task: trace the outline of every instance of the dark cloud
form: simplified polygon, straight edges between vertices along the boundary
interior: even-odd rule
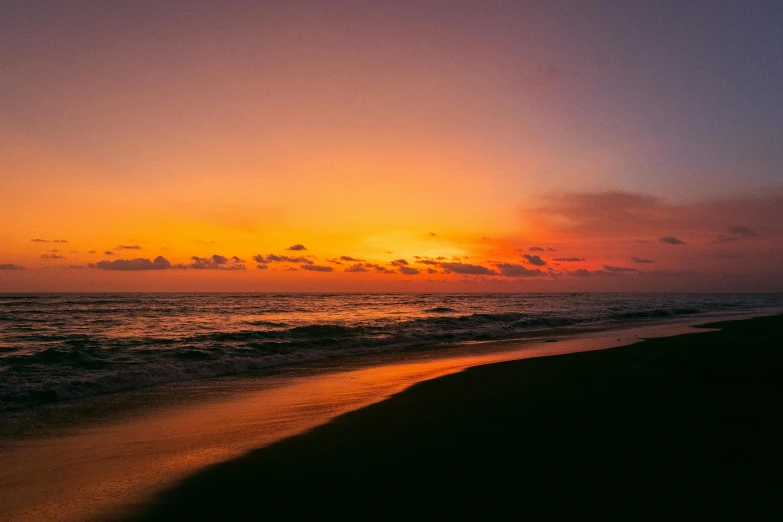
[[[727,230],[729,234],[737,236],[744,238],[757,237],[759,234],[747,227],[743,226],[728,226]]]
[[[263,270],[268,269],[268,266],[269,265],[260,263],[256,265],[256,268],[259,269]]]
[[[0,264],[0,270],[23,270],[26,268],[23,266],[14,264],[6,263],[4,264]]]
[[[308,249],[302,244],[296,244],[287,248],[287,250],[292,251],[303,251]]]
[[[299,267],[303,270],[309,271],[324,272],[333,272],[333,267],[329,266],[316,265],[312,264],[304,264]]]
[[[532,255],[526,254],[522,256],[522,257],[527,260],[527,262],[533,265],[538,266],[546,266],[547,262],[546,261],[542,259],[537,255]]]
[[[191,257],[192,262],[188,266],[194,269],[221,270],[246,270],[245,261],[235,256],[229,258],[219,255],[213,255],[210,257],[204,258],[196,256]]]
[[[597,272],[603,272],[613,274],[638,273],[640,271],[633,268],[619,267],[607,265],[604,265],[601,271]]]
[[[499,263],[495,265],[499,270],[501,275],[508,277],[532,277],[544,275],[540,269],[529,269],[522,265],[518,264],[503,263]]]
[[[441,263],[441,267],[448,273],[453,273],[467,275],[498,275],[498,272],[489,268],[479,265],[450,262],[448,263]]]
[[[40,257],[43,259],[66,259],[66,257],[58,254],[56,253],[53,253],[49,254],[42,254]]]
[[[633,257],[631,257],[631,260],[636,263],[643,264],[650,264],[655,262],[654,260],[641,258]]]
[[[432,274],[437,274],[438,272],[438,271],[432,268],[427,268],[427,273]]]
[[[382,265],[370,263],[357,263],[345,269],[344,271],[354,273],[374,271],[378,273],[389,274],[393,274],[394,271]]]
[[[554,248],[548,247],[547,246],[546,250],[552,252],[557,251]]]
[[[298,271],[299,269],[295,267],[288,267],[283,271]]]
[[[346,272],[352,273],[361,272],[367,272],[370,270],[361,264],[355,264],[343,270]]]
[[[564,262],[580,262],[585,261],[585,258],[579,257],[561,257],[557,258],[553,258],[553,261]]]
[[[198,243],[206,245],[214,245],[216,244],[215,241],[198,239],[199,240],[194,240],[195,243]]]
[[[94,254],[98,253],[94,250],[91,250],[86,253],[90,254]]]
[[[265,264],[272,263],[287,263],[308,264],[310,265],[315,263],[313,261],[305,257],[292,257],[283,255],[281,256],[273,254],[266,255],[268,256],[257,255],[253,257],[253,260],[259,263]]]
[[[106,251],[105,250],[104,255],[106,255],[110,256],[115,255],[113,251]]]
[[[590,271],[585,269],[579,269],[572,271],[568,272],[569,275],[572,275],[578,277],[589,277],[592,275]]]
[[[366,263],[363,265],[367,268],[370,268],[374,270],[379,273],[387,274],[391,274],[395,272],[393,270],[378,264]]]
[[[533,246],[528,248],[528,251],[533,252],[543,252],[546,250],[542,247],[537,246]]]
[[[58,239],[49,240],[45,239],[35,238],[36,239],[31,239],[32,242],[47,243],[68,243],[68,240]]]
[[[728,226],[727,229],[728,234],[720,234],[717,238],[719,242],[731,242],[743,239],[753,238],[760,235],[746,226]]]
[[[419,274],[419,269],[411,267],[405,266],[400,266],[398,271],[402,274],[407,275],[415,275]]]
[[[397,259],[399,260],[395,260],[390,263],[391,265],[400,267],[409,265],[408,261],[404,259]]]
[[[120,245],[115,248],[115,250],[138,250],[142,249],[142,247],[138,245]]]
[[[659,238],[659,242],[666,244],[675,245],[680,245],[685,243],[681,240],[673,236],[665,236]]]
[[[428,265],[433,265],[437,266],[440,265],[440,261],[438,261],[430,259],[420,259],[415,262],[418,263]]]
[[[339,257],[339,259],[346,262],[361,262],[365,261],[363,259],[359,259],[348,256],[343,256],[345,255]]]
[[[428,236],[429,235],[431,237],[436,237],[437,235],[437,234],[433,232],[429,232]]]
[[[94,265],[96,268],[105,270],[126,271],[164,270],[172,268],[172,264],[165,258],[158,256],[153,261],[143,258],[129,259],[131,260],[120,259],[112,261],[100,261]]]
[[[340,265],[344,264],[339,260],[335,258],[331,259],[326,259],[326,261],[335,264]]]

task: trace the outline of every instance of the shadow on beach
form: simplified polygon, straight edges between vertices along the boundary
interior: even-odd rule
[[[599,514],[636,518],[653,515],[758,517],[778,507],[782,458],[781,400],[783,396],[783,315],[708,325],[722,330],[645,341],[628,347],[487,365],[419,384],[380,403],[340,417],[328,424],[205,470],[186,479],[126,516],[127,520],[181,520],[448,519],[486,519]]]

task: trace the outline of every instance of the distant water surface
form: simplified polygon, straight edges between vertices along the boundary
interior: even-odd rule
[[[292,363],[383,350],[432,347],[460,342],[497,340],[578,329],[592,329],[690,314],[729,312],[783,306],[782,294],[389,294],[10,294],[0,295],[0,411],[55,401],[183,380],[233,374]]]

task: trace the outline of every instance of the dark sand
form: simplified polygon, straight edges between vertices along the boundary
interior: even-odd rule
[[[484,519],[602,515],[635,519],[659,515],[677,518],[781,519],[783,456],[783,315],[709,325],[723,330],[647,341],[627,347],[487,365],[415,385],[383,402],[342,416],[328,424],[225,463],[212,466],[166,491],[130,518],[146,520],[419,519]]]

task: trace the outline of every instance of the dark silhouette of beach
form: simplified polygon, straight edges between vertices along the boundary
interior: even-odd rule
[[[173,520],[464,519],[487,520],[599,515],[632,519],[660,516],[701,519],[712,517],[751,519],[779,516],[783,395],[783,315],[708,325],[722,330],[650,340],[634,345],[606,350],[508,362],[477,367],[417,385],[378,404],[345,415],[311,431],[208,468],[169,489],[128,517],[133,520]]]

